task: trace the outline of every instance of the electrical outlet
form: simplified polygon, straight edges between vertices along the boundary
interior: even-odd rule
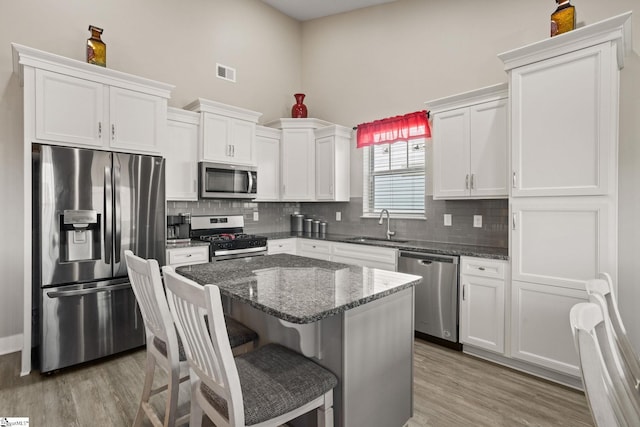
[[[341,213],[340,211],[336,211],[336,221],[341,221]]]
[[[258,211],[254,211],[253,214],[253,221],[259,221],[259,213]]]
[[[452,215],[450,214],[444,214],[444,226],[451,226],[452,224]]]
[[[482,216],[480,215],[474,215],[473,218],[473,227],[478,228],[482,228]]]

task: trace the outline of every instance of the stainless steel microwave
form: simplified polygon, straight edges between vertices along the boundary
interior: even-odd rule
[[[218,163],[204,162],[199,162],[199,192],[200,198],[247,199],[252,199],[257,197],[257,168],[253,166],[243,165],[231,165]]]

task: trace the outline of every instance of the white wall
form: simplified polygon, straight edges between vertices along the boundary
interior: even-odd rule
[[[257,0],[111,0],[107,1],[85,0],[22,0],[0,4],[0,202],[0,220],[3,230],[0,246],[0,353],[17,350],[15,337],[22,332],[22,236],[20,231],[23,227],[21,150],[22,142],[22,91],[12,69],[10,42],[14,42],[79,60],[85,61],[85,47],[89,24],[104,28],[103,39],[107,45],[107,64],[109,68],[176,85],[169,105],[181,107],[199,97],[211,99],[263,112],[262,120],[273,120],[289,113],[294,100],[292,94],[301,90],[301,24],[285,16]],[[237,83],[233,84],[215,77],[216,61],[237,69]]]

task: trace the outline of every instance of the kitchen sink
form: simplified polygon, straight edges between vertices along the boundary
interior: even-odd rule
[[[350,238],[346,240],[353,242],[366,243],[382,244],[405,243],[409,240],[390,239],[371,237],[358,236],[357,237]]]

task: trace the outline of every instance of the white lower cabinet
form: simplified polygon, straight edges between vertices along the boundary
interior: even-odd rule
[[[459,330],[460,342],[466,345],[470,345],[501,354],[505,351],[505,280],[508,275],[509,263],[505,261],[470,257],[461,257],[460,286],[460,309]]]
[[[332,261],[342,263],[382,269],[392,271],[397,271],[397,250],[388,248],[384,248],[372,246],[343,243],[334,243],[332,250]]]
[[[204,246],[195,246],[176,248],[170,248],[166,249],[166,266],[176,267],[195,264],[205,263],[209,262],[209,245]]]
[[[328,241],[301,238],[297,240],[297,255],[317,259],[328,261],[331,261],[332,243]]]
[[[578,377],[580,376],[579,360],[575,348],[569,320],[570,309],[577,303],[584,302],[588,299],[586,291],[517,281],[513,281],[511,296],[511,355],[514,359],[518,359],[560,372]]]
[[[283,253],[294,255],[298,254],[297,253],[296,248],[296,238],[287,238],[283,239],[276,239],[267,241],[267,250],[268,255]]]

